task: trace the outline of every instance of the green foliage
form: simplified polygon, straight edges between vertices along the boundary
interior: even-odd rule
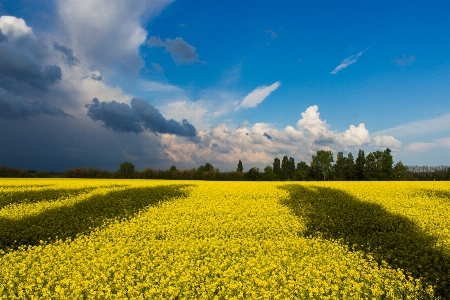
[[[240,159],[237,166],[237,170],[235,171],[240,172],[242,173],[243,171],[243,165]]]
[[[355,162],[355,179],[360,181],[364,180],[364,169],[366,161],[364,150],[359,150],[358,155]]]
[[[311,167],[315,172],[321,174],[324,181],[326,181],[329,177],[331,175],[332,167],[331,163],[334,161],[333,157],[333,153],[330,151],[320,150],[315,153],[317,154],[312,156]]]
[[[117,172],[119,176],[119,177],[129,179],[133,176],[135,169],[134,165],[129,162],[125,162],[121,164],[118,171]]]
[[[279,178],[277,179],[281,179],[282,177],[281,163],[279,159],[280,158],[275,157],[274,160],[273,165],[273,169],[272,169],[274,174]]]
[[[400,161],[395,164],[395,165],[392,172],[393,176],[392,176],[394,180],[407,180],[408,176],[408,167],[404,166],[402,162]]]

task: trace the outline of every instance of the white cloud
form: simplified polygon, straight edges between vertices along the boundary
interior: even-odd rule
[[[369,49],[368,47],[367,49],[366,49],[348,57],[343,60],[330,74],[336,74],[343,69],[344,69],[351,65],[352,64],[354,64],[363,53]]]
[[[74,50],[75,54],[91,67],[98,68],[104,72],[113,66],[120,65],[122,69],[136,73],[143,67],[143,61],[139,54],[139,47],[146,41],[147,31],[141,26],[141,19],[144,15],[147,21],[173,1],[169,0],[144,1],[146,0],[120,1],[98,0],[86,0],[81,3],[77,0],[63,0],[57,2],[59,14],[64,27],[61,38],[62,42]]]
[[[250,108],[255,107],[263,101],[274,91],[282,84],[278,81],[269,86],[262,86],[258,87],[251,92],[245,97],[244,98],[241,103],[236,109],[243,108]]]
[[[386,148],[390,148],[394,150],[396,150],[400,148],[402,144],[400,141],[396,140],[393,136],[389,136],[383,135],[382,136],[378,135],[373,138],[372,147],[383,149]]]
[[[281,130],[274,128],[269,124],[260,122],[250,126],[246,121],[235,129],[230,129],[225,123],[219,123],[212,129],[199,132],[198,139],[196,143],[190,141],[173,138],[161,141],[168,155],[175,158],[181,163],[203,163],[207,161],[219,166],[226,167],[240,160],[261,167],[268,164],[272,164],[274,157],[281,157],[285,155],[294,157],[297,162],[301,160],[308,162],[316,151],[322,149],[330,150],[334,152],[341,151],[356,151],[361,147],[378,149],[380,147],[399,147],[401,143],[391,136],[376,136],[372,142],[368,131],[362,123],[357,126],[351,125],[343,132],[331,131],[326,121],[320,119],[319,108],[315,105],[307,108],[301,115],[301,119],[297,123],[297,129],[291,126],[287,126]]]
[[[440,147],[449,149],[450,151],[450,137],[448,137],[444,138],[436,139],[431,142],[415,142],[408,144],[405,148],[406,151],[411,152],[425,152],[431,149]]]
[[[450,133],[450,113],[431,119],[419,121],[416,121],[400,125],[395,127],[380,131],[374,132],[374,134],[379,135],[393,135],[397,137],[424,136],[433,134],[437,133],[446,132]]]
[[[0,32],[11,40],[16,40],[25,36],[33,36],[33,33],[32,28],[27,26],[25,22],[22,18],[17,18],[13,16],[1,16],[0,19]]]

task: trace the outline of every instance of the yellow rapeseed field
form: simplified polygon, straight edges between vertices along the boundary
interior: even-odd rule
[[[450,234],[450,186],[448,182],[290,182],[220,182],[141,180],[5,179],[0,179],[0,299],[430,299],[449,298]]]

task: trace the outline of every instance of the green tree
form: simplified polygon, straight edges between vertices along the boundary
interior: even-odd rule
[[[119,177],[128,179],[132,177],[134,173],[135,169],[134,165],[129,162],[124,162],[119,166],[119,170],[117,172],[119,176]]]
[[[240,159],[237,166],[237,170],[235,171],[240,172],[242,173],[243,171],[243,165]]]
[[[365,179],[364,176],[364,169],[366,161],[364,150],[359,149],[358,155],[355,162],[355,174],[356,180],[360,180],[360,181]]]
[[[447,171],[447,177],[449,181],[450,179],[450,166]]]
[[[310,167],[306,164],[307,163],[302,161],[298,163],[297,164],[296,171],[298,179],[302,181],[305,181],[307,178],[310,172]]]
[[[394,165],[392,173],[393,173],[393,179],[396,180],[407,180],[408,174],[408,167],[403,165],[404,164],[400,161]]]
[[[389,148],[385,148],[387,149],[382,153],[381,164],[381,173],[380,180],[391,180],[393,176],[393,158],[391,154],[391,150]]]
[[[260,172],[259,173],[259,168],[255,167],[253,167],[248,171],[247,176],[248,180],[253,181],[257,180],[259,176]]]
[[[284,181],[289,179],[289,160],[287,156],[285,155],[282,160],[281,163],[281,175],[280,179]]]
[[[291,180],[295,180],[296,170],[295,162],[293,157],[290,157],[289,159],[288,172],[290,181]]]
[[[345,168],[345,176],[346,180],[355,180],[355,176],[356,176],[355,172],[356,172],[355,168],[355,164],[353,156],[351,152],[349,152],[347,156]]]
[[[273,171],[278,178],[279,179],[281,179],[281,165],[280,161],[276,156],[273,163]]]
[[[332,167],[331,163],[334,162],[333,155],[334,154],[330,151],[320,150],[315,153],[317,154],[312,156],[311,167],[312,168],[318,171],[322,176],[324,181],[325,181],[329,178],[331,171]]]
[[[338,152],[335,165],[334,166],[334,170],[335,180],[341,181],[346,180],[346,175],[347,157],[346,159],[343,155],[343,152]]]

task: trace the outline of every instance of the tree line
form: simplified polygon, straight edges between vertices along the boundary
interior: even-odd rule
[[[5,167],[0,167],[0,177],[16,177],[20,178],[41,177],[86,178],[115,178],[138,179],[204,180],[235,181],[352,181],[375,180],[379,181],[396,180],[450,180],[450,166],[431,167],[427,166],[406,166],[400,161],[395,164],[389,148],[382,151],[369,152],[366,156],[364,150],[359,150],[356,160],[351,152],[344,156],[343,152],[338,152],[335,160],[332,151],[320,150],[313,155],[310,164],[301,161],[296,164],[294,158],[285,155],[281,160],[275,156],[272,165],[268,165],[262,170],[256,167],[252,167],[245,173],[243,163],[239,160],[236,171],[228,172],[221,172],[210,163],[188,170],[178,170],[175,165],[166,170],[147,168],[142,171],[136,171],[134,165],[129,162],[122,163],[116,172],[95,169],[91,167],[70,169],[64,172],[53,172],[29,170],[21,170]]]

